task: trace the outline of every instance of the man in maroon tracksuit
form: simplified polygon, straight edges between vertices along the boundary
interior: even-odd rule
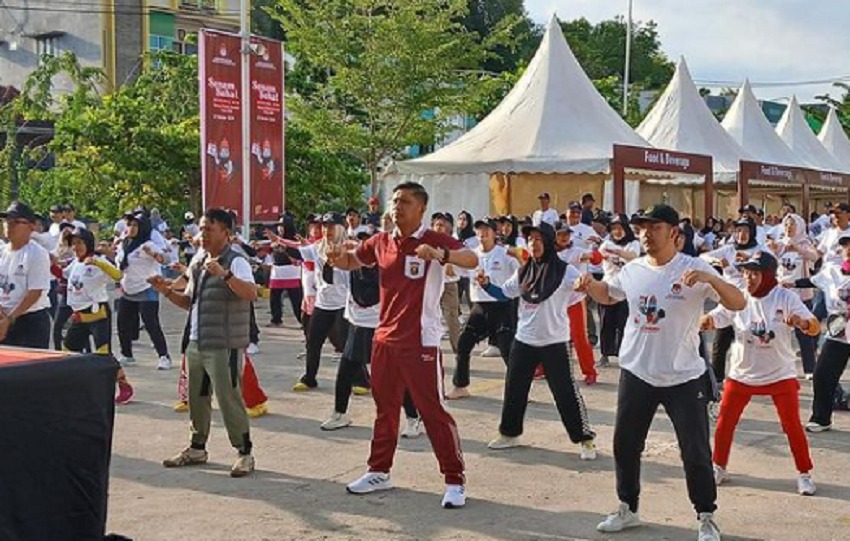
[[[446,483],[446,491],[442,501],[443,508],[461,507],[465,504],[464,465],[456,423],[444,407],[443,374],[440,343],[443,332],[440,303],[443,287],[443,265],[448,263],[461,268],[474,268],[478,263],[477,256],[456,239],[430,230],[423,221],[429,196],[421,184],[404,183],[395,187],[392,200],[393,231],[376,234],[350,253],[336,246],[331,257],[338,268],[347,269],[376,264],[380,271],[380,322],[374,336],[372,359],[372,392],[377,409],[367,473],[347,486],[348,493],[363,494],[392,488],[390,473],[398,438],[400,410],[405,390],[409,392],[424,423]]]

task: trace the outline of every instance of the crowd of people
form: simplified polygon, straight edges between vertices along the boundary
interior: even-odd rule
[[[731,479],[727,468],[736,425],[752,396],[771,396],[795,461],[799,494],[814,495],[813,465],[806,434],[831,430],[833,411],[848,404],[839,380],[850,357],[850,205],[841,202],[807,221],[788,203],[775,218],[748,204],[731,220],[707,219],[704,226],[662,203],[630,216],[598,210],[592,193],[556,211],[547,192],[538,195],[539,209],[525,218],[508,215],[473,218],[468,211],[427,213],[429,196],[421,185],[406,182],[394,188],[386,214],[373,196],[365,213],[355,208],[299,218],[286,212],[274,226],[258,226],[243,236],[236,232],[233,212],[208,208],[199,221],[189,211],[175,233],[155,209],[136,208],[126,213],[99,241],[70,205],[57,205],[43,218],[21,201],[5,210],[5,242],[0,249],[0,343],[15,346],[110,354],[114,326],[120,348],[116,403],[127,404],[134,392],[124,369],[134,365],[133,345],[144,329],[155,347],[160,371],[174,366],[159,318],[161,298],[188,312],[181,347],[180,391],[175,409],[190,411],[190,446],[162,463],[168,468],[206,463],[213,393],[217,398],[231,444],[239,453],[230,475],[244,477],[255,469],[249,419],[268,410],[250,359],[259,352],[259,327],[254,310],[260,288],[269,289],[270,327],[282,327],[284,295],[305,338],[304,371],[292,391],[309,392],[317,387],[323,347],[328,340],[339,356],[333,409],[320,428],[337,431],[353,424],[348,412],[350,394],[372,394],[376,415],[367,472],[347,486],[349,493],[364,494],[392,488],[390,473],[398,437],[418,437],[425,428],[445,479],[444,508],[464,507],[466,499],[463,456],[458,427],[443,401],[472,397],[470,366],[478,343],[505,362],[505,387],[498,432],[488,448],[501,451],[520,445],[529,393],[534,379],[545,379],[565,429],[583,461],[596,459],[595,433],[571,364],[576,356],[584,385],[591,387],[615,360],[620,368],[614,440],[618,509],[596,526],[603,533],[639,526],[640,460],[657,406],[663,405],[674,426],[701,541],[721,539],[714,519],[718,486]],[[805,430],[800,417],[800,380],[813,380],[814,402]],[[443,388],[443,340],[455,361],[451,389]],[[710,403],[720,400],[712,445]]]

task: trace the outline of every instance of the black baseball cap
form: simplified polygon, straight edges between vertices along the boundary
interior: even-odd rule
[[[591,201],[595,202],[595,198],[594,198],[593,194],[588,192],[583,195],[582,196],[581,200],[582,202]]]
[[[611,221],[612,217],[605,211],[600,210],[594,214],[592,218],[592,222],[600,223],[607,226]]]
[[[337,212],[329,212],[322,215],[321,220],[320,220],[322,224],[326,224],[345,225],[345,217],[341,214]]]
[[[443,220],[447,222],[451,225],[454,225],[454,219],[452,214],[448,212],[434,212],[431,217],[431,223],[439,219]]]
[[[497,222],[514,222],[516,219],[516,217],[512,215],[508,214],[509,215],[502,215],[495,218],[496,223]]]
[[[850,231],[845,231],[840,234],[837,240],[839,245],[843,246],[849,243],[850,243]]]
[[[486,226],[495,231],[496,229],[496,221],[490,217],[486,217],[486,216],[474,222],[474,228],[477,229],[482,226]]]
[[[306,216],[306,221],[308,224],[321,223],[321,214],[311,213]]]
[[[679,213],[671,206],[664,204],[656,204],[642,215],[632,217],[631,223],[641,225],[648,223],[666,223],[674,227],[678,227],[680,219]]]
[[[540,193],[537,197],[539,199],[544,199],[548,200],[551,199],[550,194],[547,192],[542,192],[544,193]]]
[[[557,221],[554,227],[555,231],[555,233],[561,232],[572,233],[572,230],[567,223],[562,221]]]
[[[25,203],[18,201],[13,201],[6,210],[5,212],[0,212],[0,218],[23,219],[31,223],[36,222],[36,216],[33,210]]]
[[[753,213],[757,213],[757,210],[755,206],[751,204],[746,205],[742,206],[739,209],[739,213],[743,213],[748,212]]]
[[[833,213],[846,212],[850,212],[850,204],[846,203],[838,203],[833,207],[831,212]]]
[[[356,215],[360,216],[360,211],[352,207],[350,207],[346,210],[345,215],[346,216],[347,216],[351,214],[358,214]]]
[[[571,210],[582,210],[582,204],[577,201],[570,201],[568,205],[568,209]]]
[[[63,210],[65,210],[63,206],[58,204],[55,204],[50,207],[50,212],[53,213],[60,213],[65,211]]]
[[[761,271],[775,271],[777,268],[777,261],[775,257],[766,251],[757,251],[748,259],[740,263],[736,264],[736,268],[743,269]]]
[[[608,223],[610,225],[618,224],[624,227],[628,226],[629,222],[628,218],[624,215],[619,214],[615,214]],[[624,221],[623,218],[627,218]]]
[[[736,221],[732,224],[736,227],[751,227],[755,225],[755,223],[752,219],[748,218],[742,218]]]

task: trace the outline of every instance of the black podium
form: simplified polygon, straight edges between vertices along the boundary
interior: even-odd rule
[[[82,541],[103,539],[107,513],[108,484],[114,417],[114,394],[118,365],[112,358],[100,355],[80,355],[0,347],[0,540],[7,541]]]

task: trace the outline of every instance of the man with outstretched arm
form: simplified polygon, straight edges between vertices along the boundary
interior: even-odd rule
[[[380,277],[380,323],[375,332],[372,356],[372,392],[377,409],[367,473],[347,486],[348,493],[363,494],[392,488],[390,473],[398,438],[400,411],[405,390],[409,392],[424,423],[447,484],[441,506],[448,509],[465,506],[464,465],[456,423],[444,406],[443,374],[440,343],[443,332],[440,303],[443,286],[443,265],[449,264],[461,268],[474,268],[478,263],[476,255],[457,240],[429,229],[423,221],[428,201],[428,194],[420,184],[410,182],[397,185],[392,194],[391,213],[395,226],[392,231],[376,234],[352,251],[345,251],[342,246],[331,246],[329,257],[337,268],[351,270],[366,265],[378,265]]]

